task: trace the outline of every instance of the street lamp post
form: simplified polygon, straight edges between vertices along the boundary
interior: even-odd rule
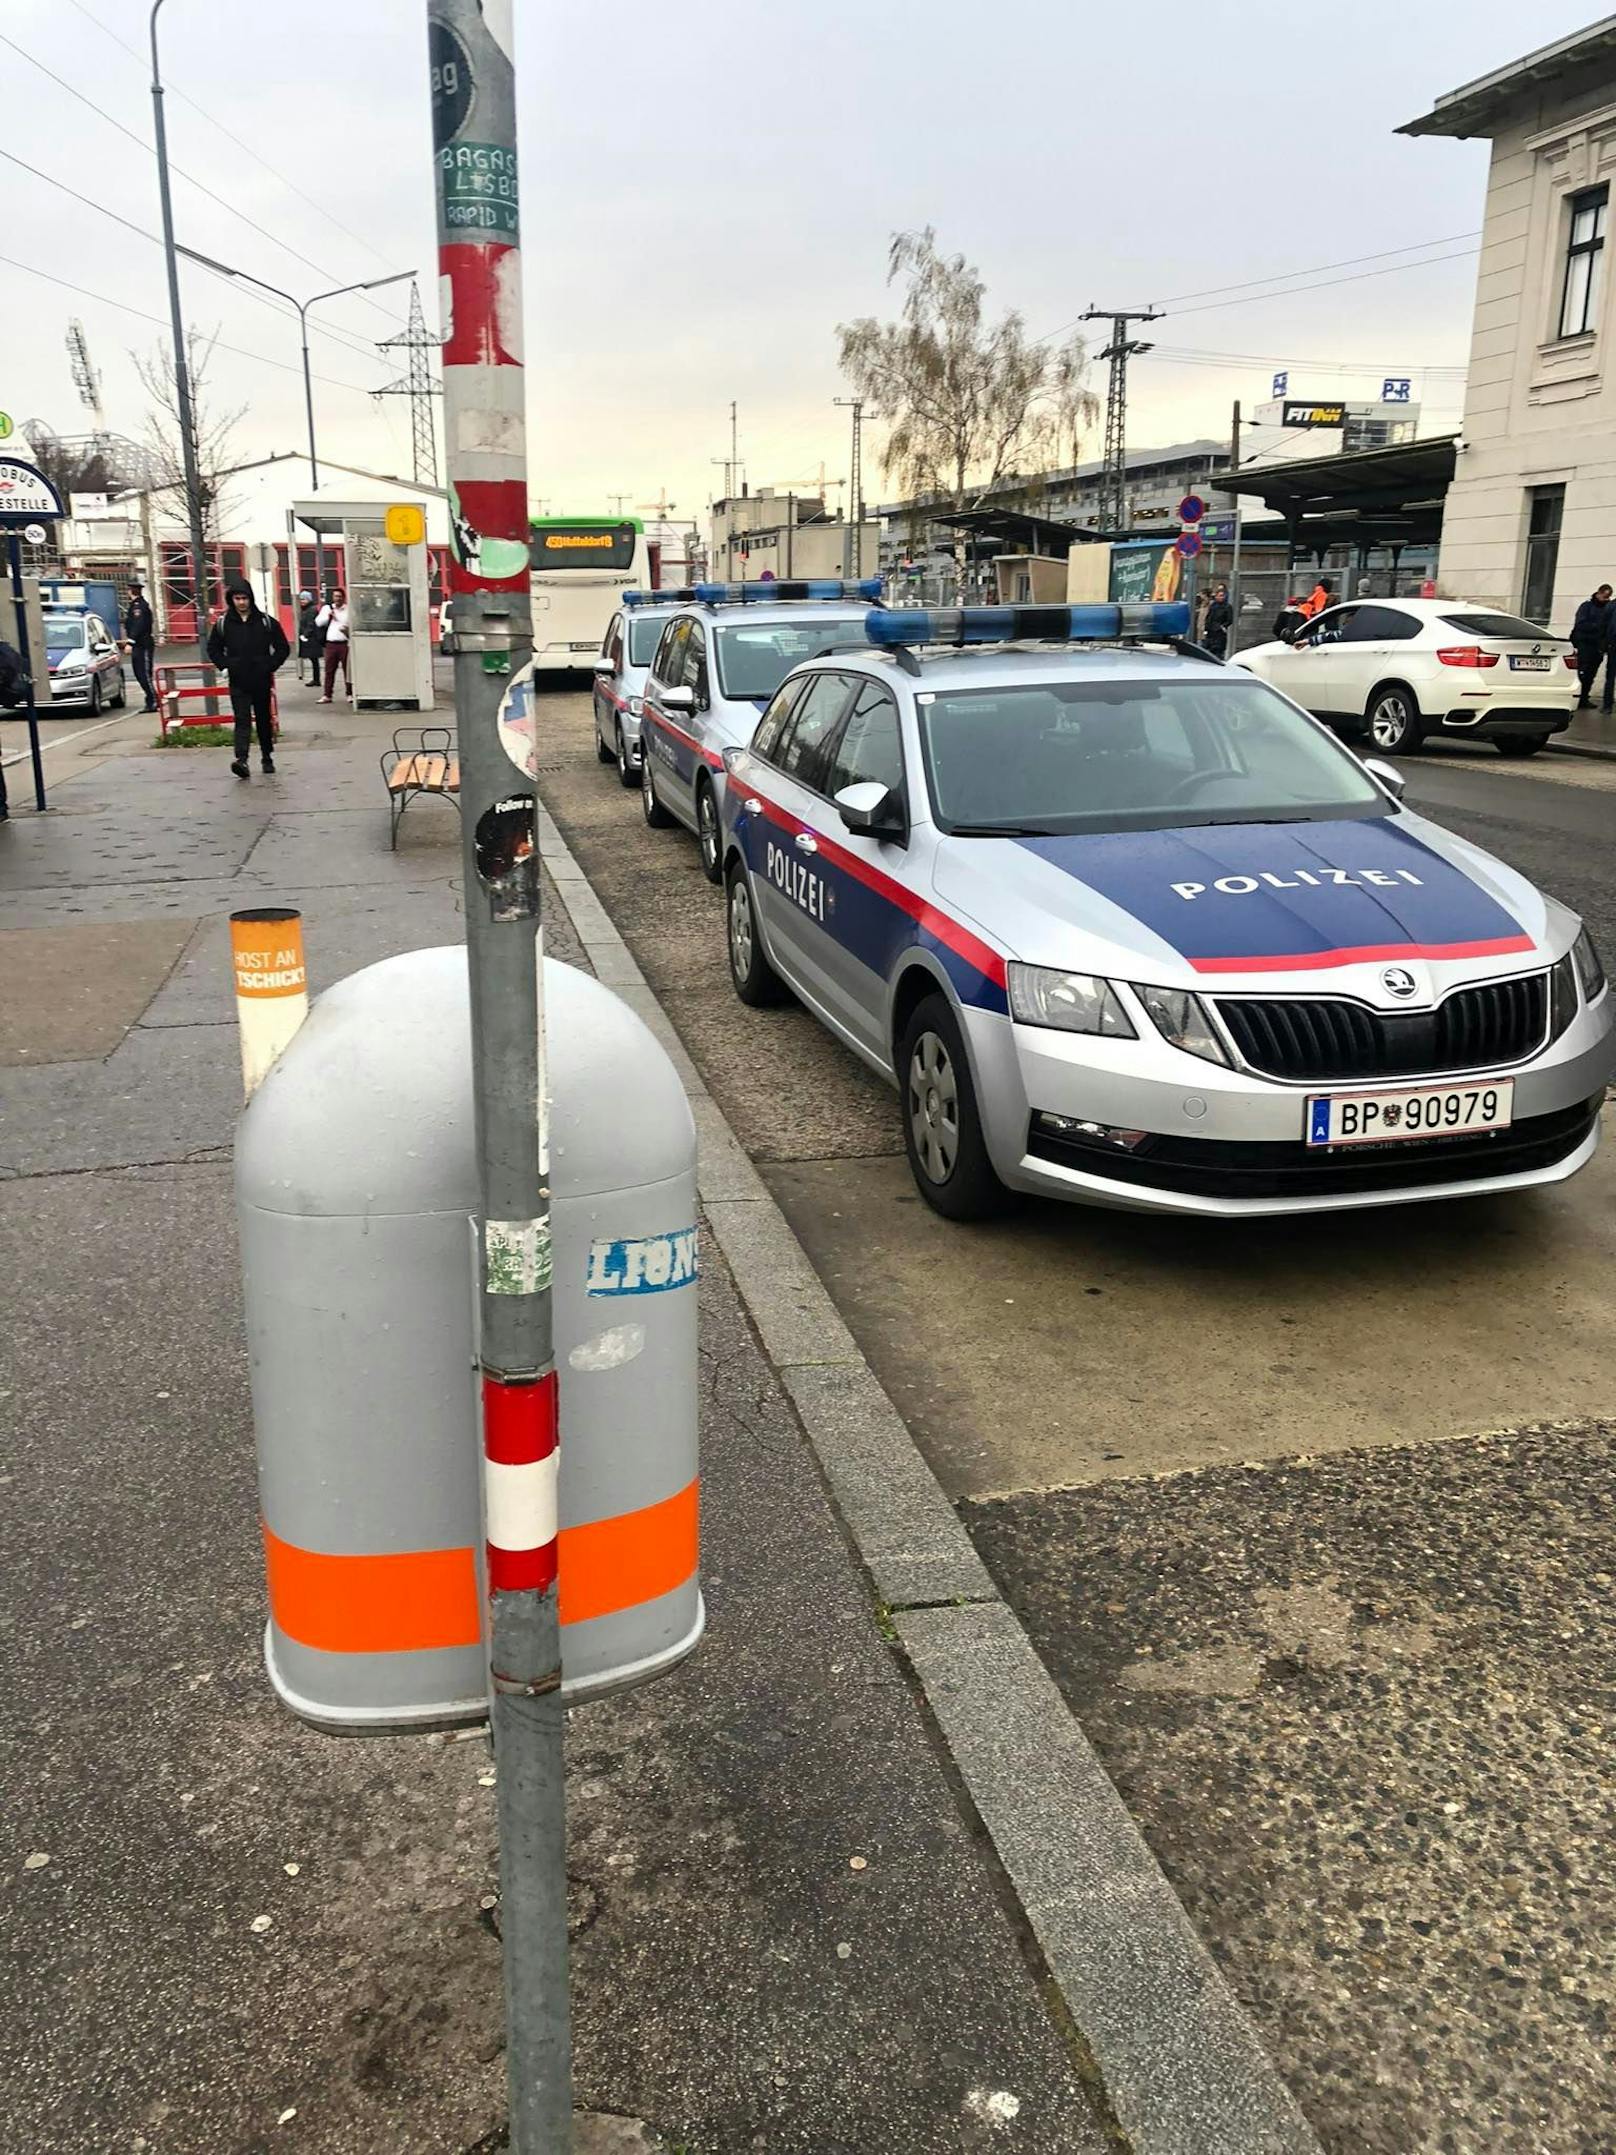
[[[164,0],[153,0],[149,23],[152,67],[152,94],[162,221],[170,308],[177,414],[180,431],[192,559],[197,638],[200,657],[207,664],[206,561],[194,415],[180,298],[166,140],[164,91],[160,76],[157,17]]]
[[[245,282],[284,300],[296,309],[299,317],[311,483],[311,489],[317,493],[319,484],[308,319],[312,307],[335,298],[411,279],[417,274],[413,270],[355,282],[302,300],[256,276],[183,245],[177,245],[177,252],[209,269],[234,280]],[[317,578],[323,590],[325,571],[322,533],[316,528]],[[295,575],[295,563],[289,563],[289,575]]]

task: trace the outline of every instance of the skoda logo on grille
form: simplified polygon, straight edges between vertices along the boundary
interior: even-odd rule
[[[1384,987],[1393,995],[1401,999],[1412,997],[1417,991],[1417,983],[1412,973],[1401,967],[1393,966],[1385,969],[1381,976]]]

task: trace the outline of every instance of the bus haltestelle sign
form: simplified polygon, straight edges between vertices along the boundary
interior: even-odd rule
[[[0,528],[12,528],[40,518],[59,519],[66,517],[66,509],[53,483],[33,465],[20,459],[0,457]]]

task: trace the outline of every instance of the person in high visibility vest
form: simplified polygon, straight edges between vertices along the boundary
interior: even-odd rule
[[[1302,603],[1306,617],[1310,619],[1333,603],[1333,580],[1322,575],[1313,590]]]

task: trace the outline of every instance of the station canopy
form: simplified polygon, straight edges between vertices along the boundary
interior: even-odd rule
[[[1104,535],[1096,530],[1040,516],[1030,512],[996,505],[957,510],[931,508],[926,511],[930,522],[958,530],[997,553],[1008,555],[1037,555],[1058,559],[1066,557],[1073,545],[1098,540]]]
[[[1457,436],[1451,434],[1373,449],[1312,459],[1253,465],[1218,473],[1219,490],[1256,499],[1284,521],[1293,553],[1321,556],[1332,547],[1355,548],[1433,546],[1440,540],[1446,494],[1455,472]]]

